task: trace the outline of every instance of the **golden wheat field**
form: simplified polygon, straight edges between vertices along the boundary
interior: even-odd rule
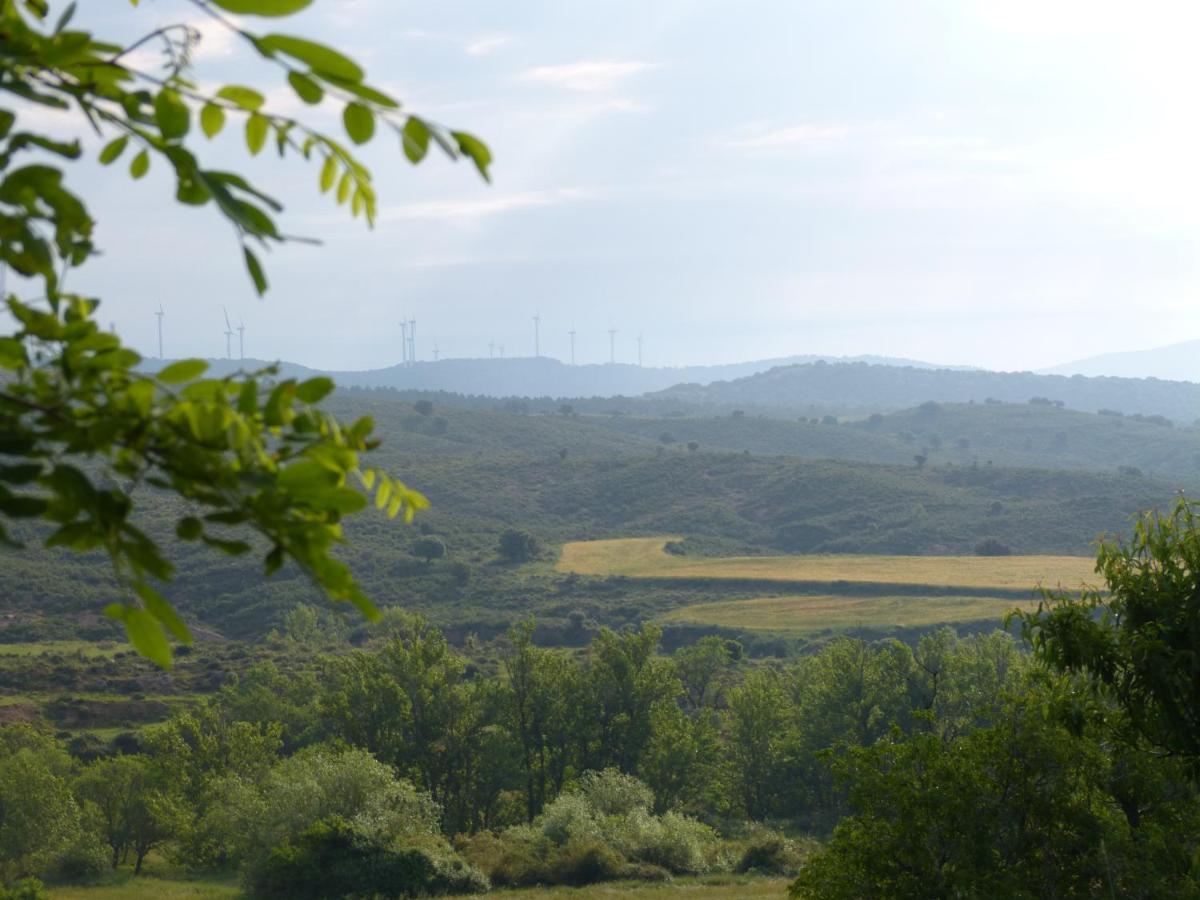
[[[665,543],[679,538],[668,536],[573,542],[564,545],[557,567],[559,571],[589,575],[652,578],[746,579],[776,581],[835,582],[918,585],[943,588],[1014,590],[1061,587],[1072,589],[1096,582],[1093,556],[1018,556],[996,557],[952,556],[810,555],[714,558],[677,556],[664,552]]]

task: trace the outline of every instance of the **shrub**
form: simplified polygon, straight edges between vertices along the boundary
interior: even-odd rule
[[[516,563],[529,561],[538,555],[540,547],[539,542],[535,536],[526,531],[518,529],[507,529],[500,537],[498,547],[499,556],[508,561]]]
[[[48,896],[41,881],[35,878],[27,877],[6,886],[0,884],[0,900],[47,900]]]
[[[776,832],[764,830],[751,836],[733,870],[740,874],[785,875],[794,875],[799,869],[801,861],[799,851],[795,844]]]
[[[582,886],[620,878],[628,868],[624,859],[604,843],[597,841],[568,845],[558,855],[552,871],[554,881],[575,886]]]
[[[481,892],[491,887],[485,877],[460,860],[438,860],[427,850],[411,848],[399,849],[381,844],[344,821],[337,818],[316,823],[293,843],[284,843],[248,870],[245,884],[248,894],[253,898],[289,900],[324,900],[331,897],[397,898]]]
[[[412,545],[412,553],[421,558],[428,564],[433,560],[443,558],[446,554],[446,547],[441,538],[434,536],[425,536],[414,541]]]
[[[636,811],[647,811],[653,805],[654,795],[650,788],[636,778],[612,768],[587,772],[580,778],[580,792],[595,813],[606,816],[624,816]]]

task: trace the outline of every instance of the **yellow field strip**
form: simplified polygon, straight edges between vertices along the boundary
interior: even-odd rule
[[[1033,601],[1020,603],[1011,599],[963,596],[892,596],[870,597],[826,596],[783,596],[696,604],[672,610],[660,617],[662,622],[716,626],[739,629],[790,632],[809,632],[825,630],[842,630],[860,627],[918,627],[946,623],[994,620],[998,625],[1007,613],[1019,606],[1028,608]]]
[[[665,543],[679,538],[664,537],[572,542],[564,545],[557,570],[587,575],[653,578],[690,578],[825,582],[844,581],[877,584],[898,584],[1008,590],[1033,589],[1039,586],[1074,589],[1097,582],[1094,558],[1069,556],[1009,556],[1005,557],[826,555],[715,558],[676,556],[664,552]]]

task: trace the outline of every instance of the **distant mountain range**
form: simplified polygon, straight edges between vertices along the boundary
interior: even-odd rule
[[[1046,374],[1097,376],[1114,376],[1130,378],[1154,378],[1166,380],[1200,382],[1200,340],[1194,340],[1147,350],[1111,353],[1099,355],[1040,370]]]
[[[571,366],[552,358],[454,359],[361,371],[320,371],[289,362],[280,363],[284,376],[309,377],[318,374],[331,374],[340,385],[365,388],[384,387],[403,390],[436,391],[495,397],[587,397],[636,396],[682,384],[708,384],[719,381],[739,379],[777,367],[818,362],[847,363],[927,369],[938,368],[925,362],[876,356],[830,357],[807,355],[720,365],[657,368],[620,364]],[[225,374],[242,369],[258,368],[269,364],[257,359],[236,360],[210,359],[211,374]],[[143,366],[150,372],[164,364],[157,360],[147,360]]]
[[[1010,403],[1037,400],[1089,412],[1109,411],[1162,417],[1190,424],[1200,418],[1200,384],[1182,381],[1052,375],[1023,372],[1009,373],[978,370],[954,370],[855,364],[827,364],[819,363],[781,367],[740,379],[704,385],[680,385],[649,395],[648,400],[670,400],[690,406],[717,409],[743,408],[776,413],[808,413],[823,406],[865,413],[909,408],[928,401],[981,403],[990,399]]]

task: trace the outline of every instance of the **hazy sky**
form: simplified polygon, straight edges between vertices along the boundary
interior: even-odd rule
[[[246,322],[246,353],[333,368],[374,368],[398,362],[400,314],[418,318],[418,355],[484,356],[491,340],[513,356],[533,353],[533,313],[541,311],[543,353],[566,357],[568,329],[577,328],[580,362],[607,359],[607,328],[618,328],[618,359],[632,361],[636,334],[644,334],[647,365],[729,361],[797,353],[885,354],[1009,369],[1035,368],[1105,351],[1142,348],[1200,337],[1200,122],[1197,111],[1199,6],[1189,3],[1022,0],[924,2],[653,0],[467,2],[379,0],[319,0],[294,22],[252,24],[316,36],[357,55],[372,81],[394,90],[412,110],[483,136],[495,151],[494,184],[486,187],[469,169],[432,159],[414,170],[386,136],[364,154],[375,167],[382,216],[372,232],[317,194],[315,168],[242,159],[236,135],[205,149],[212,162],[248,171],[287,202],[286,230],[325,238],[324,247],[288,247],[266,260],[273,288],[265,302],[253,299],[232,235],[212,211],[172,207],[163,171],[133,185],[122,171],[83,166],[74,176],[90,191],[106,255],[73,283],[106,299],[102,314],[136,347],[154,352],[154,307],[166,307],[167,355],[222,355],[221,304]],[[204,82],[278,78],[208,26],[196,73]],[[195,14],[182,1],[155,0],[132,12],[106,12],[105,27],[125,33]],[[271,94],[277,110],[298,106],[282,86]],[[113,4],[87,0],[83,13],[96,16]]]

